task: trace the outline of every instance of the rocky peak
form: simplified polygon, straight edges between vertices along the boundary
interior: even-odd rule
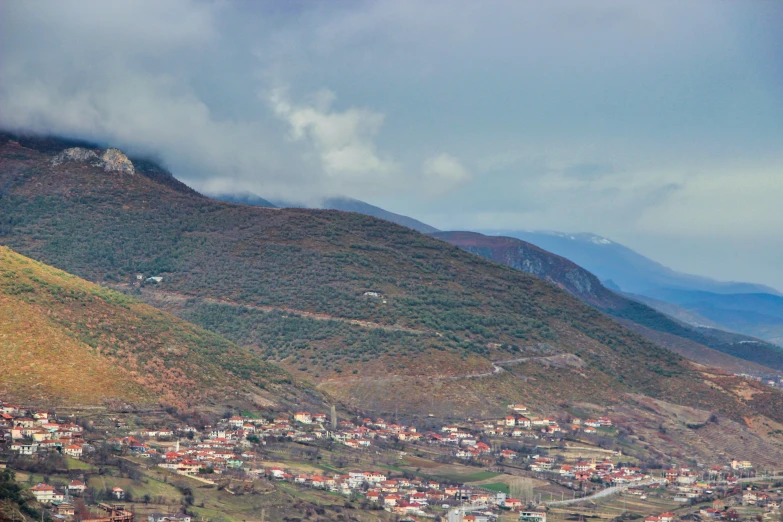
[[[71,161],[86,162],[94,166],[102,168],[107,172],[120,172],[130,174],[134,174],[135,170],[134,166],[130,159],[121,151],[115,148],[109,148],[102,152],[81,147],[72,147],[62,151],[52,159],[52,164],[57,165]]]

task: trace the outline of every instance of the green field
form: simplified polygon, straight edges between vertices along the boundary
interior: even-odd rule
[[[508,495],[510,494],[510,488],[508,484],[504,483],[492,483],[488,484],[484,484],[480,487],[491,490],[504,493]]]
[[[91,470],[95,468],[92,465],[74,458],[65,456],[65,460],[70,471],[72,469],[77,470]]]
[[[459,473],[453,473],[441,474],[437,472],[433,475],[441,478],[455,482],[463,483],[476,482],[491,479],[496,477],[500,474],[486,471],[481,471],[469,474]]]

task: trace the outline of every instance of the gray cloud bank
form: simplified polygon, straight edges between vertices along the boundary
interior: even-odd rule
[[[10,129],[62,134],[107,142],[133,153],[159,156],[182,180],[207,193],[250,191],[269,198],[310,200],[337,194],[361,198],[419,218],[441,228],[539,228],[595,232],[615,238],[677,268],[729,279],[750,279],[783,287],[783,277],[776,265],[783,253],[781,201],[783,197],[783,72],[781,68],[783,4],[772,2],[715,2],[711,0],[634,2],[624,0],[531,2],[513,0],[467,3],[401,0],[316,2],[114,1],[3,2],[0,19],[0,125]]]

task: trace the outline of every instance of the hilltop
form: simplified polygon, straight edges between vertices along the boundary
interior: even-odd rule
[[[106,405],[112,403],[146,406],[162,405],[184,407],[237,401],[269,406],[283,401],[303,399],[304,390],[294,385],[289,374],[215,334],[204,330],[125,295],[88,282],[20,255],[0,245],[0,336],[3,348],[3,370],[0,374],[0,392],[3,396],[45,404],[74,405]]]
[[[779,391],[720,372],[706,371],[669,350],[648,341],[563,290],[529,274],[484,259],[410,229],[359,214],[324,210],[260,208],[221,202],[165,184],[139,172],[110,172],[85,162],[72,161],[54,165],[55,151],[37,150],[35,140],[4,143],[0,149],[0,186],[7,188],[0,202],[0,240],[21,252],[88,279],[119,288],[225,336],[353,406],[371,411],[452,416],[488,415],[503,411],[508,402],[524,402],[551,410],[571,401],[611,404],[633,394],[714,411],[736,420],[759,418],[755,426],[783,420],[783,396]]]

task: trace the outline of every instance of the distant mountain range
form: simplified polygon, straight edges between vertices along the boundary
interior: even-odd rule
[[[783,297],[776,289],[763,285],[739,282],[722,282],[707,278],[674,271],[620,244],[594,234],[567,234],[552,232],[506,231],[492,230],[487,234],[513,237],[534,244],[546,250],[569,259],[596,275],[607,286],[692,325],[717,327],[752,336],[783,346]]]
[[[755,293],[780,294],[774,289],[765,285],[737,282],[721,282],[709,278],[677,272],[634,251],[627,247],[603,237],[589,233],[571,234],[556,232],[535,232],[515,230],[480,230],[479,232],[489,235],[498,235],[517,238],[536,245],[546,250],[569,259],[593,273],[609,287],[630,293],[638,293],[644,295],[661,288],[703,291],[724,294]]]

